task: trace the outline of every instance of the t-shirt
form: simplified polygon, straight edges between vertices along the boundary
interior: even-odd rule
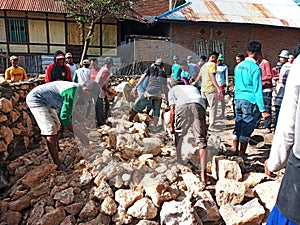
[[[110,75],[110,72],[108,68],[106,67],[108,66],[103,66],[98,73],[95,80],[98,84],[99,82],[100,88],[101,86],[99,97],[101,98],[105,98],[106,96],[106,91]]]
[[[18,82],[22,80],[26,80],[28,79],[25,71],[22,67],[18,67],[16,68],[12,66],[8,68],[7,68],[5,72],[5,79],[7,80],[11,80],[13,82]]]
[[[217,82],[219,86],[224,86],[228,87],[229,85],[228,79],[229,81],[228,74],[228,68],[226,64],[222,63],[223,64],[218,64],[217,66],[216,79]]]
[[[179,64],[173,64],[171,68],[171,69],[173,72],[172,78],[176,79],[180,79],[180,69],[181,69]]]
[[[100,69],[100,68],[97,70],[96,71],[93,67],[91,70],[90,68],[90,75],[91,75],[90,79],[94,81],[95,81],[97,75]]]
[[[162,94],[165,87],[166,89],[167,85],[167,76],[164,70],[162,69],[158,66],[151,66],[149,69],[149,78],[145,93],[148,97],[149,96],[161,97]]]
[[[201,68],[199,73],[202,79],[201,86],[201,91],[206,92],[211,92],[215,91],[215,88],[210,77],[210,74],[215,74],[216,72],[216,64],[213,62],[206,62]]]
[[[29,108],[42,107],[53,108],[60,112],[60,118],[61,122],[64,126],[68,126],[72,121],[72,117],[73,107],[77,100],[77,91],[80,86],[76,83],[67,81],[53,81],[36,87],[30,91],[26,98],[26,102]]]
[[[73,77],[75,72],[77,69],[77,68],[76,64],[72,64],[66,63],[66,65],[70,68],[71,74],[72,78]]]
[[[89,81],[91,76],[90,75],[90,69],[88,68],[83,68],[85,67],[78,69],[77,69],[74,74],[73,81],[79,83],[80,86],[81,84],[81,86],[85,84]]]
[[[197,103],[200,104],[205,110],[205,102],[201,96],[199,91],[195,86],[189,85],[176,85],[170,89],[168,93],[168,97],[169,105],[175,105],[175,109],[180,106],[187,104],[193,103]]]

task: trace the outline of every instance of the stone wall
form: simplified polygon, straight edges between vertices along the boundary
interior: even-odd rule
[[[26,97],[30,90],[40,84],[44,83],[44,80],[33,80],[35,81],[10,84],[5,82],[0,85],[0,189],[5,186],[7,174],[6,166],[8,162],[27,152],[30,148],[34,147],[34,144],[39,142],[40,138],[39,131],[31,114],[26,103]]]

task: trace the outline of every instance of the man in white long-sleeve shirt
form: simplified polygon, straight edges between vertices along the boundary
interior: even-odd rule
[[[294,50],[294,57],[298,56],[292,65],[289,76],[287,80],[285,94],[283,100],[276,130],[273,141],[269,159],[265,161],[265,172],[270,176],[275,175],[272,173],[278,171],[286,166],[286,170],[281,185],[277,199],[276,204],[270,214],[267,225],[273,225],[286,224],[293,225],[300,224],[300,216],[299,212],[300,206],[300,55],[299,57],[300,49],[300,45]]]

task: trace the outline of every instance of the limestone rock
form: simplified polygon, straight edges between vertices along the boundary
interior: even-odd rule
[[[260,173],[250,172],[249,174],[245,174],[243,177],[243,182],[245,185],[245,186],[250,188],[254,187],[260,183],[265,179],[267,178],[267,175],[264,173]]]
[[[50,174],[57,168],[57,165],[53,164],[48,164],[50,165],[41,166],[26,173],[22,179],[20,179],[20,182],[24,185],[31,188],[39,184]]]
[[[171,200],[175,200],[177,196],[171,187],[165,183],[159,182],[161,183],[150,185],[144,185],[144,188],[146,192],[146,195],[150,197],[155,206],[160,207],[163,202]]]
[[[0,97],[0,110],[5,113],[8,113],[12,111],[13,109],[12,101],[8,99],[2,97],[1,99]]]
[[[94,201],[90,200],[90,202],[89,200],[85,206],[84,206],[79,215],[80,218],[82,219],[91,217],[95,217],[98,213],[98,210],[96,206]]]
[[[64,218],[64,220],[59,224],[62,225],[75,225],[75,223],[76,221],[74,216],[72,215],[70,215]]]
[[[236,161],[226,160],[220,160],[218,163],[218,178],[221,179],[225,178],[228,179],[232,179],[238,181],[239,181],[242,179],[242,175],[241,170],[238,163]]]
[[[83,203],[81,202],[77,202],[79,203],[74,203],[65,207],[65,209],[68,213],[72,215],[76,215],[81,211],[83,207]]]
[[[99,213],[95,219],[90,220],[87,224],[90,225],[106,225],[111,224],[111,222],[110,224],[111,220],[110,216],[109,216]]]
[[[85,169],[83,170],[82,171],[82,175],[80,177],[80,183],[83,187],[84,186],[90,183],[93,178],[92,174]]]
[[[123,174],[124,170],[124,168],[120,166],[119,162],[113,161],[112,162],[105,166],[97,176],[94,181],[94,183],[98,186],[100,185],[101,181],[101,180],[106,178],[109,179],[117,175],[122,174]]]
[[[142,151],[143,153],[141,154],[151,154],[155,156],[161,153],[162,152],[161,148],[162,144],[162,141],[158,138],[145,138],[143,139],[144,145],[144,147]]]
[[[66,216],[66,215],[65,211],[63,207],[59,207],[59,208],[54,209],[42,216],[42,217],[38,224],[45,225],[60,225],[60,224],[64,219]]]
[[[12,211],[20,211],[24,209],[25,209],[30,206],[31,198],[31,196],[27,194],[28,195],[25,195],[18,199],[9,203],[9,209]]]
[[[243,205],[238,205],[234,206],[229,203],[225,204],[220,207],[220,213],[226,224],[235,225],[251,224],[252,225],[259,225],[261,224],[265,214],[265,210],[264,210],[263,206],[260,205],[257,198],[255,198]]]
[[[42,217],[44,213],[44,209],[46,202],[46,201],[47,200],[43,199],[39,201],[35,204],[34,208],[31,211],[29,219],[27,220],[27,224],[29,225],[33,225],[38,224],[38,222]]]
[[[125,209],[126,209],[132,205],[133,203],[142,198],[143,198],[143,194],[141,192],[137,191],[121,189],[120,189],[115,192],[115,200]]]
[[[141,199],[137,201],[128,209],[127,213],[130,215],[139,219],[152,219],[156,217],[157,213],[157,209],[150,199],[144,197],[144,198]]]
[[[154,221],[145,220],[141,220],[136,224],[139,225],[159,225],[159,223]]]
[[[12,122],[13,123],[19,119],[20,115],[21,115],[19,111],[16,111],[14,110],[10,112],[11,123]]]
[[[205,222],[218,221],[221,219],[217,205],[213,199],[209,191],[204,191],[197,193],[196,199],[198,199],[194,206],[195,211],[204,223]]]
[[[112,216],[112,221],[116,223],[114,224],[131,224],[131,223],[133,219],[131,215],[128,215],[126,210],[118,209],[117,213],[116,214]]]
[[[280,182],[278,181],[268,181],[257,185],[254,189],[254,192],[256,196],[260,199],[260,201],[264,203],[266,208],[271,211],[275,204],[280,186]]]
[[[245,193],[245,185],[242,183],[234,180],[224,179],[220,179],[216,184],[216,200],[218,205],[220,206],[227,203],[230,203],[234,205],[239,204],[243,201]]]
[[[99,186],[95,189],[94,196],[101,200],[104,200],[105,198],[109,196],[109,197],[113,197],[114,195],[114,194],[108,183],[104,180],[102,180]]]
[[[8,120],[7,116],[5,115],[0,114],[0,123],[4,122]]]
[[[3,126],[1,126],[0,129],[0,138],[4,138],[5,142],[7,145],[10,144],[13,139],[13,135],[14,136],[12,131],[9,127]]]
[[[69,188],[64,190],[60,192],[57,192],[54,197],[54,200],[58,200],[60,202],[65,205],[68,205],[72,203],[74,199],[74,197],[73,188],[71,187]]]
[[[192,194],[196,194],[201,191],[204,190],[205,186],[196,175],[191,172],[189,172],[182,175],[180,176],[182,177],[185,184],[187,188],[188,192],[190,192]]]
[[[22,218],[22,214],[20,212],[10,211],[6,213],[7,224],[9,225],[13,225],[18,224],[21,222]]]
[[[178,224],[182,224],[197,225],[197,223],[195,220],[194,214],[194,210],[192,206],[190,201],[187,199],[184,200],[179,202],[177,201],[164,202],[161,209],[160,214],[160,218],[161,224],[170,225]]]
[[[110,197],[109,196],[105,198],[101,205],[100,212],[107,215],[114,215],[117,211],[117,205],[114,200]]]

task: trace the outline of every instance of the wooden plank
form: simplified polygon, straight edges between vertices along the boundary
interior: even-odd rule
[[[50,46],[50,54],[54,54],[55,51],[60,50],[64,52],[65,52],[66,49],[65,46]]]
[[[117,56],[117,48],[102,48],[102,56]]]
[[[42,19],[46,19],[46,14],[44,13],[30,12],[29,13],[28,11],[27,16],[29,19],[33,18]]]
[[[117,20],[113,18],[103,18],[102,21],[102,23],[112,23],[117,24]]]
[[[75,23],[69,23],[67,24],[68,38],[68,44],[71,45],[81,45],[83,44],[82,35],[82,29],[78,27],[79,26]]]
[[[64,22],[53,21],[49,21],[49,34],[50,44],[65,44],[65,26]]]
[[[100,24],[96,24],[95,27],[94,34],[93,32],[93,37],[90,42],[90,46],[100,46]]]
[[[102,45],[108,47],[116,47],[117,45],[117,25],[111,25],[103,24],[102,27]]]
[[[5,42],[7,41],[6,38],[5,23],[4,18],[2,18],[4,19],[0,18],[0,40],[1,42]]]
[[[87,54],[93,56],[100,56],[101,55],[100,50],[100,46],[99,48],[89,47],[88,50]]]
[[[49,19],[54,20],[65,20],[65,15],[63,14],[59,14],[49,13],[48,16]]]
[[[29,38],[29,42],[32,43],[47,43],[46,28],[46,21],[40,20],[28,20]]]
[[[10,51],[11,52],[17,52],[24,53],[28,53],[28,49],[27,45],[15,44],[11,44],[9,45]]]
[[[43,53],[47,52],[47,45],[30,45],[29,48],[31,53]]]
[[[17,11],[6,11],[7,17],[21,17],[25,18],[26,17],[26,13],[25,12]]]

